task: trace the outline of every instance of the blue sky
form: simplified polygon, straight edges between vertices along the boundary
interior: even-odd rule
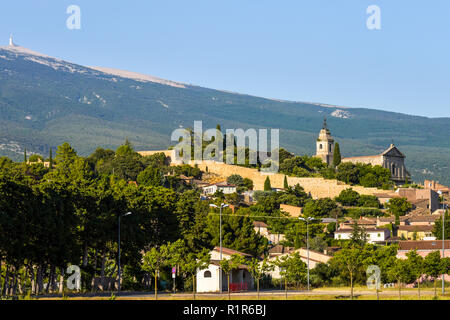
[[[36,51],[84,65],[111,67],[154,75],[162,78],[270,98],[331,104],[352,107],[366,107],[432,117],[450,117],[450,1],[372,0],[190,0],[129,0],[125,1],[83,0],[18,0],[0,2],[0,42],[6,46],[10,32],[14,34],[15,42]],[[378,5],[381,10],[381,30],[368,30],[366,25],[368,5]],[[66,8],[73,4],[81,7],[81,30],[68,30]]]

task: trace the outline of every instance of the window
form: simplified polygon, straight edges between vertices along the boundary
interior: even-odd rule
[[[331,152],[332,151],[332,147],[330,143],[329,148],[329,152]]]
[[[208,270],[204,272],[204,278],[211,278],[212,276],[211,272]]]
[[[320,149],[323,149],[323,145],[321,143],[319,146]]]

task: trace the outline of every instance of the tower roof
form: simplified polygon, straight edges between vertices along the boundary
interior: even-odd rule
[[[326,116],[324,116],[323,126],[322,129],[328,130],[327,125],[327,123]]]

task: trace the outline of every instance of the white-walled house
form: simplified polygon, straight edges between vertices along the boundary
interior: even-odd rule
[[[203,193],[207,195],[211,195],[215,193],[217,190],[221,191],[225,194],[231,194],[237,192],[237,189],[235,185],[231,184],[229,184],[225,181],[226,182],[215,183],[217,184],[211,184],[207,186],[202,187],[203,191]]]
[[[219,292],[227,291],[228,289],[227,275],[220,268],[220,247],[216,247],[210,252],[211,256],[210,264],[207,269],[199,270],[196,276],[196,290],[198,293]],[[251,290],[254,286],[254,281],[246,266],[242,265],[230,273],[230,291],[240,291]],[[222,248],[222,259],[230,259],[233,254],[237,254],[247,258],[251,258],[251,255],[230,249],[226,248]]]
[[[387,240],[390,236],[390,231],[391,230],[382,228],[378,229],[370,229],[368,228],[364,230],[367,234],[367,242],[369,243],[382,242]],[[334,232],[334,239],[341,240],[350,240],[353,230],[351,229],[341,229]]]
[[[332,257],[328,255],[314,250],[309,250],[309,265],[310,269],[314,269],[319,263],[327,263]],[[294,250],[289,250],[285,253],[272,255],[269,259],[269,262],[275,262],[279,258],[297,253],[299,254],[302,261],[308,264],[308,250],[305,248],[301,248]],[[267,273],[274,279],[281,279],[280,268],[276,265],[273,270],[272,270]]]
[[[268,229],[268,225],[263,222],[259,221],[254,221],[253,224],[255,232],[258,233],[267,239],[268,239],[270,245],[271,244],[279,244],[280,242],[285,240],[285,235],[283,234],[275,234],[271,233]]]

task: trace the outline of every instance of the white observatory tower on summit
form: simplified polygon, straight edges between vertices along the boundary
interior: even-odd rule
[[[13,41],[13,37],[11,33],[9,41],[9,46],[16,46]]]

